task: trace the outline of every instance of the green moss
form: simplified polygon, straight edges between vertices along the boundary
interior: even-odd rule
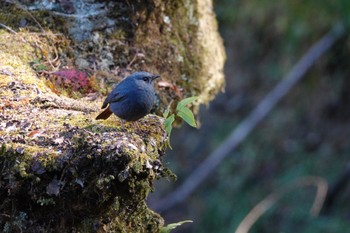
[[[1,2],[0,21],[19,33],[11,33],[6,30],[0,30],[0,63],[5,71],[0,74],[1,121],[0,130],[1,137],[0,164],[2,171],[0,175],[0,197],[4,200],[0,205],[0,212],[5,214],[7,218],[0,218],[0,227],[8,232],[19,231],[32,232],[36,231],[51,232],[60,231],[73,232],[132,232],[158,232],[163,224],[163,219],[147,207],[145,199],[152,189],[153,180],[166,176],[173,176],[172,172],[162,166],[161,160],[167,145],[167,136],[163,126],[163,119],[151,114],[139,121],[137,126],[131,123],[123,123],[114,116],[105,121],[95,121],[100,101],[89,101],[82,98],[75,102],[71,99],[60,97],[53,93],[67,94],[80,97],[79,93],[59,90],[54,83],[38,76],[39,71],[47,76],[66,65],[75,69],[82,68],[87,69],[92,67],[89,61],[94,60],[99,66],[92,76],[94,85],[104,93],[122,76],[132,70],[144,70],[161,74],[163,81],[174,85],[172,89],[160,91],[157,113],[162,112],[173,100],[178,101],[185,96],[204,95],[210,100],[223,83],[209,84],[211,92],[204,93],[202,88],[207,86],[203,80],[212,74],[205,73],[206,62],[204,58],[211,55],[205,51],[198,36],[200,23],[197,19],[201,8],[196,1],[155,1],[148,2],[132,2],[132,7],[122,8],[117,3],[109,16],[115,20],[117,30],[102,37],[98,31],[88,40],[77,43],[66,36],[69,20],[46,11],[29,12],[21,9],[15,4]],[[28,20],[26,29],[19,29],[18,24],[23,17]],[[104,71],[108,75],[99,75]]]
[[[60,39],[59,37],[53,38],[54,35],[51,31],[67,34],[68,20],[64,17],[51,14],[45,11],[27,12],[20,9],[14,4],[2,4],[6,12],[0,12],[4,18],[12,18],[7,15],[16,12],[19,18],[3,21],[9,26],[17,29],[16,22],[23,18],[28,18],[28,29],[38,32],[44,30],[44,37],[47,37],[47,44],[56,46],[57,50],[51,50],[47,48],[40,48],[37,57],[43,60],[46,67],[52,69],[51,64],[44,62],[61,55],[61,64],[68,64],[78,57],[80,62],[76,62],[77,68],[87,69],[92,56],[100,65],[102,71],[109,71],[108,67],[121,69],[122,73],[125,68],[132,70],[144,70],[161,74],[162,80],[174,85],[173,89],[159,92],[160,101],[157,107],[156,113],[161,114],[170,103],[178,101],[185,97],[194,96],[200,96],[198,104],[208,103],[223,86],[222,68],[224,60],[224,53],[215,30],[215,18],[202,11],[210,10],[210,1],[201,2],[184,0],[178,1],[155,1],[139,2],[133,2],[126,8],[117,3],[109,15],[115,22],[117,30],[105,34],[103,38],[99,31],[91,36],[91,40],[78,42]],[[104,92],[106,79],[97,75],[97,80],[94,80],[94,88],[99,89]],[[58,89],[58,93],[80,96],[79,93],[73,93]],[[203,34],[207,35],[210,45],[206,43]],[[55,88],[55,84],[51,84],[51,89]],[[37,22],[33,21],[32,17],[36,18]],[[197,113],[197,108],[192,109]]]
[[[165,4],[155,3],[160,9],[155,8],[154,11],[148,13],[148,18],[139,18],[134,20],[141,21],[145,19],[146,23],[139,22],[140,26],[135,32],[135,39],[134,46],[146,54],[151,54],[145,60],[149,70],[156,70],[160,67],[167,67],[167,69],[162,71],[162,78],[183,88],[187,96],[197,96],[200,89],[199,83],[195,82],[195,78],[198,74],[201,68],[201,58],[202,54],[197,52],[199,48],[197,38],[190,35],[196,35],[198,31],[198,26],[196,20],[196,3],[187,1],[169,1]],[[170,103],[174,96],[169,96],[166,102]],[[154,47],[161,47],[161,49],[154,49]],[[139,66],[137,63],[135,66]]]
[[[0,211],[6,214],[7,218],[0,218],[0,228],[6,232],[17,231],[19,223],[21,229],[31,233],[39,229],[46,232],[64,231],[69,232],[73,230],[93,233],[96,229],[118,232],[157,232],[163,224],[163,219],[148,208],[145,203],[145,199],[152,188],[152,181],[165,175],[159,158],[164,152],[166,135],[159,117],[152,115],[146,117],[139,122],[137,127],[130,123],[121,125],[119,120],[113,117],[106,121],[94,121],[95,113],[88,113],[61,108],[50,101],[55,95],[50,92],[42,79],[38,78],[23,57],[21,58],[4,50],[0,52],[0,62],[12,75],[1,74],[1,98],[3,102],[0,118],[3,123],[0,130],[0,166],[2,170],[0,177],[0,196],[3,201],[0,205]],[[37,97],[37,88],[46,93],[48,104],[34,101]],[[30,59],[35,56],[30,48],[27,52]],[[80,100],[85,107],[92,104]],[[11,43],[2,39],[3,43]],[[157,161],[157,166],[152,165]],[[9,36],[13,34],[3,33]]]
[[[63,140],[68,140],[72,147],[56,146],[61,151],[60,155],[51,156],[29,148],[25,145],[21,145],[24,149],[20,149],[19,144],[8,143],[6,149],[3,145],[0,165],[4,168],[0,178],[4,182],[0,189],[0,195],[4,197],[4,201],[0,208],[2,212],[6,212],[15,219],[19,211],[26,212],[28,216],[25,227],[33,227],[30,222],[37,222],[43,230],[45,226],[38,223],[48,217],[53,221],[61,216],[66,216],[67,220],[73,218],[76,225],[68,222],[63,226],[56,226],[62,229],[80,228],[87,229],[90,225],[89,232],[93,232],[93,228],[97,222],[101,224],[101,229],[107,228],[111,230],[126,229],[133,229],[132,232],[144,232],[146,228],[159,229],[163,220],[146,207],[144,201],[152,187],[150,182],[162,174],[145,164],[145,160],[152,164],[155,158],[148,157],[147,152],[141,154],[137,148],[144,147],[141,137],[136,134],[122,141],[116,136],[119,132],[110,132],[110,143],[103,146],[98,142],[103,139],[99,135],[86,130],[73,127],[65,135]],[[21,194],[26,194],[26,200],[21,199],[22,204],[25,200],[26,206],[17,206],[13,209],[11,203],[19,198],[23,198]],[[5,222],[0,220],[0,226],[15,221],[11,220]],[[6,179],[10,174],[13,177],[9,184]],[[12,197],[6,195],[9,189],[12,194]],[[55,230],[55,225],[51,225],[51,230]],[[154,220],[157,224],[152,226]],[[71,206],[67,209],[63,206]],[[8,209],[11,205],[12,210]],[[100,147],[100,151],[96,150]]]
[[[23,30],[16,34],[10,33],[3,29],[0,29],[0,45],[2,49],[0,52],[0,59],[3,69],[10,75],[0,74],[0,85],[4,86],[10,82],[13,78],[12,76],[16,76],[16,79],[26,85],[35,85],[41,92],[49,92],[45,78],[38,79],[37,75],[29,65],[35,60],[40,59],[49,66],[50,60],[54,55],[56,48],[46,42],[48,38],[56,45],[61,46],[65,46],[64,39],[60,38],[48,31],[45,36]],[[37,94],[31,89],[23,90],[23,95],[30,95]],[[6,89],[2,88],[1,90],[3,94]]]

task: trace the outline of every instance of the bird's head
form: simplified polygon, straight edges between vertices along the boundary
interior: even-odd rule
[[[127,78],[129,78],[139,81],[145,82],[151,84],[152,84],[152,82],[156,79],[160,77],[159,75],[155,75],[147,72],[136,72],[134,73]]]

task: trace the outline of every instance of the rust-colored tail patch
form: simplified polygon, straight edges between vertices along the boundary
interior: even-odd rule
[[[113,113],[109,108],[109,106],[95,118],[96,120],[103,119],[105,120],[106,119]]]

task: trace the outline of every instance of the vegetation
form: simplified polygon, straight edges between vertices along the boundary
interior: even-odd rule
[[[35,1],[0,1],[0,156],[0,196],[2,200],[0,207],[0,232],[120,232],[167,232],[188,221],[165,225],[162,217],[147,207],[145,199],[152,190],[154,180],[164,177],[175,178],[174,174],[162,165],[163,156],[168,145],[162,118],[155,115],[149,115],[137,122],[137,127],[131,123],[123,124],[114,118],[101,122],[94,120],[104,94],[121,78],[136,70],[145,70],[162,75],[162,84],[158,83],[157,90],[158,100],[153,113],[161,113],[170,104],[180,102],[175,109],[170,109],[169,114],[175,114],[195,127],[194,115],[200,103],[208,103],[222,88],[224,82],[222,69],[225,57],[221,39],[217,32],[217,26],[212,14],[205,14],[206,10],[211,10],[211,1],[164,1],[155,0],[143,2],[107,1],[90,1],[85,4],[74,1],[39,2]],[[191,110],[185,106],[195,99],[185,99],[194,95],[199,96]],[[214,53],[216,57],[215,63],[208,60]]]
[[[198,97],[188,97],[178,102],[174,113],[170,114],[170,104],[164,113],[163,114],[164,119],[165,117],[164,125],[166,130],[168,134],[168,144],[171,149],[170,138],[173,127],[174,121],[175,121],[175,117],[177,117],[181,119],[191,126],[195,128],[197,127],[197,126],[193,113],[187,106],[188,105],[198,99]]]
[[[162,124],[162,119],[154,115],[142,119],[137,130],[130,124],[126,125],[126,130],[121,129],[120,122],[113,118],[107,121],[99,122],[94,120],[98,108],[95,102],[83,100],[78,101],[65,97],[56,95],[45,85],[45,81],[31,69],[30,62],[35,56],[33,48],[25,46],[30,38],[24,32],[17,36],[26,37],[28,41],[24,41],[12,34],[3,32],[0,36],[0,43],[5,45],[0,53],[1,72],[0,77],[0,171],[0,196],[2,201],[0,205],[0,232],[7,232],[130,232],[159,232],[163,225],[162,217],[147,207],[145,199],[153,189],[153,180],[170,175],[169,170],[162,166],[161,158],[167,146],[166,133]],[[18,49],[18,55],[13,54],[12,47]]]
[[[252,208],[267,196],[282,187],[309,175],[318,176],[326,180],[332,193],[337,182],[348,173],[347,166],[350,150],[348,139],[350,135],[350,129],[348,125],[350,102],[349,81],[350,69],[347,64],[349,60],[350,39],[346,35],[326,54],[312,68],[304,78],[240,147],[230,156],[192,197],[187,203],[170,210],[172,215],[193,219],[194,223],[187,226],[187,232],[235,232],[239,224]],[[286,0],[278,1],[256,0],[247,1],[237,0],[216,0],[215,6],[221,32],[224,38],[228,59],[226,66],[226,92],[211,103],[209,110],[203,109],[200,115],[202,126],[199,132],[186,128],[173,134],[172,141],[174,155],[168,157],[172,170],[177,172],[180,183],[223,139],[277,83],[298,60],[310,46],[323,36],[334,24],[340,21],[348,25],[350,12],[349,1],[298,1]],[[345,183],[341,192],[334,196],[333,204],[326,202],[319,217],[312,217],[309,212],[315,197],[315,188],[297,187],[291,190],[273,205],[254,225],[250,232],[268,233],[273,232],[346,232],[350,228],[348,208],[350,189]],[[171,221],[169,215],[165,220]]]

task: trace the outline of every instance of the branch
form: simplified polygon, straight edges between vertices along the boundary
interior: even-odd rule
[[[317,217],[319,214],[326,197],[328,188],[328,185],[326,180],[320,177],[315,177],[309,176],[311,177],[303,177],[274,192],[272,193],[256,205],[246,216],[241,222],[238,227],[235,233],[248,233],[251,228],[256,221],[281,198],[285,195],[289,193],[294,189],[300,187],[317,186],[316,196],[312,207],[310,213],[313,217]]]
[[[270,93],[268,93],[249,115],[235,128],[229,136],[212,154],[207,157],[187,179],[187,180],[174,191],[167,196],[156,203],[155,210],[162,211],[169,209],[175,205],[182,202],[188,198],[196,189],[231,151],[237,148],[251,132],[266,116],[285,95],[296,85],[315,62],[322,55],[345,33],[345,28],[343,24],[338,23],[323,37],[307,51],[307,52],[281,80]]]
[[[337,200],[336,200],[344,191],[348,186],[350,181],[350,163],[348,163],[345,170],[330,187],[325,201],[324,206],[322,209],[322,214],[325,215],[329,214],[334,206],[334,205]]]
[[[6,29],[12,33],[16,34],[18,33],[9,27],[1,23],[0,22],[0,27],[2,27]]]
[[[63,96],[59,96],[47,94],[41,94],[31,100],[31,104],[34,104],[43,109],[51,108],[78,111],[86,113],[96,112],[99,108],[95,103],[91,102],[91,105],[86,102],[84,102],[69,98]]]

